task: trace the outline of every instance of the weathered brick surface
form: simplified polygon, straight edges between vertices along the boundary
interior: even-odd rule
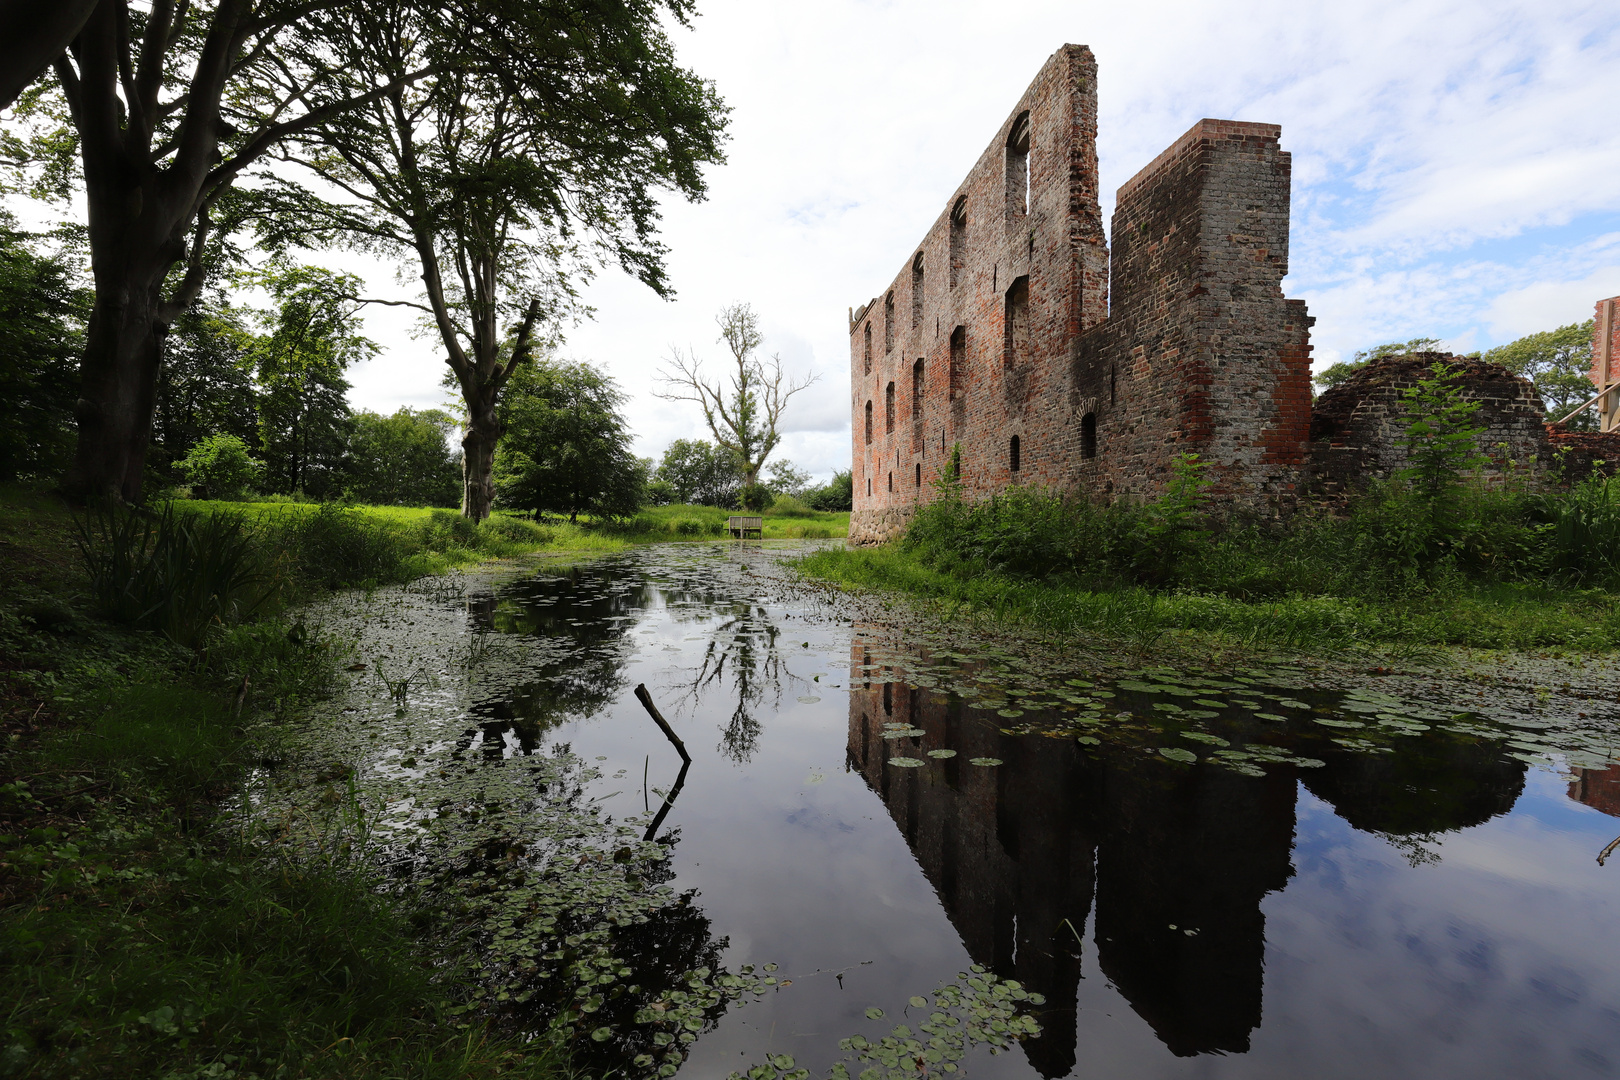
[[[1306,493],[1333,495],[1401,468],[1398,392],[1418,379],[1427,354],[1374,365],[1312,406],[1310,324],[1305,302],[1283,296],[1288,260],[1291,164],[1275,125],[1208,119],[1200,121],[1119,189],[1108,254],[1098,201],[1096,143],[1096,61],[1085,46],[1066,45],[1048,60],[885,292],[850,314],[854,490],[850,543],[879,543],[899,535],[959,443],[964,493],[980,499],[1018,482],[1096,497],[1149,497],[1161,491],[1179,454],[1198,454],[1217,498],[1258,508],[1285,509]],[[1496,366],[1462,362],[1468,394],[1484,401],[1481,449],[1495,460],[1548,463],[1555,444],[1567,448],[1566,477],[1583,475],[1609,448],[1544,428],[1541,404],[1529,384]],[[1593,381],[1620,380],[1620,298],[1598,304]],[[1615,391],[1610,420],[1620,428],[1620,391]]]
[[[1372,479],[1388,478],[1409,463],[1399,441],[1405,430],[1403,393],[1431,375],[1430,365],[1440,360],[1458,375],[1462,398],[1481,403],[1472,420],[1482,428],[1476,449],[1490,460],[1481,470],[1485,476],[1500,477],[1510,468],[1541,474],[1553,462],[1542,402],[1530,382],[1491,362],[1440,353],[1428,352],[1378,359],[1366,365],[1345,382],[1318,397],[1310,429],[1309,460],[1314,494],[1332,496],[1345,493]]]
[[[893,281],[850,319],[854,486],[853,543],[889,540],[927,497],[953,443],[961,443],[964,489],[979,498],[1015,482],[1072,490],[1150,494],[1162,485],[1175,454],[1195,451],[1210,463],[1220,494],[1250,500],[1292,494],[1298,483],[1309,416],[1309,320],[1302,303],[1284,300],[1279,284],[1287,268],[1289,162],[1271,125],[1203,120],[1123,188],[1115,217],[1114,310],[1109,314],[1110,266],[1097,196],[1095,59],[1084,46],[1065,46],[1048,61]],[[1027,123],[1028,204],[1022,196],[1023,124]],[[896,388],[893,424],[886,408],[890,384]]]

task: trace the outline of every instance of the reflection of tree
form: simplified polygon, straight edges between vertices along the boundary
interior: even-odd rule
[[[755,714],[771,699],[771,705],[780,706],[784,678],[793,679],[776,647],[781,630],[769,620],[766,608],[743,602],[718,611],[720,622],[710,630],[701,660],[692,678],[683,685],[684,693],[695,705],[707,691],[715,690],[735,696],[736,705],[721,732],[719,752],[740,765],[752,758],[763,729]]]
[[[567,720],[591,716],[622,696],[625,684],[623,671],[629,652],[625,636],[652,593],[651,587],[610,560],[543,577],[533,577],[507,586],[499,592],[470,597],[467,606],[477,632],[542,638],[549,657],[538,666],[525,665],[520,682],[502,679],[495,659],[471,667],[475,698],[469,712],[483,729],[485,754],[498,757],[504,753],[507,733],[514,735],[519,753],[532,753],[548,730]]]

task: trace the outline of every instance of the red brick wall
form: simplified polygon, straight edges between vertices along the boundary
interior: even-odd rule
[[[1203,120],[1122,188],[1114,221],[1115,253],[1111,271],[1097,196],[1095,59],[1086,47],[1069,45],[1050,57],[959,188],[942,201],[939,216],[918,249],[905,254],[892,284],[850,319],[854,500],[851,542],[877,542],[896,536],[960,443],[964,491],[984,498],[1014,482],[1107,494],[1157,492],[1178,453],[1196,452],[1208,463],[1217,494],[1254,503],[1291,498],[1297,488],[1310,419],[1309,324],[1303,302],[1284,299],[1280,283],[1287,270],[1290,163],[1273,125]],[[1028,212],[1008,168],[1009,142],[1027,112],[1030,128]],[[888,383],[902,389],[893,433],[879,423],[868,443],[863,415],[868,400],[881,417]],[[1009,335],[1007,293],[1027,278],[1027,333],[1021,318]],[[956,286],[952,287],[951,209],[965,198],[968,225],[956,248]],[[926,369],[920,410],[909,390],[916,361]],[[962,327],[961,371],[951,377],[952,333]],[[1084,455],[1082,436],[1089,415],[1095,428],[1095,456]],[[922,303],[914,305],[915,258],[923,258]],[[1011,469],[1011,442],[1017,437],[1020,468]],[[885,332],[886,311],[899,323]]]

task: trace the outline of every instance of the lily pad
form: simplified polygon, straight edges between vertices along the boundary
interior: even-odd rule
[[[1324,726],[1342,729],[1359,729],[1367,726],[1363,723],[1358,721],[1337,720],[1329,718],[1319,717],[1315,717],[1315,722]]]
[[[971,764],[978,766],[991,767],[1003,764],[1001,759],[990,757],[975,757],[970,759]]]
[[[938,759],[947,759],[957,756],[957,751],[950,749],[935,749],[927,752],[927,756]]]
[[[814,704],[821,701],[821,697],[810,695],[797,697],[798,702],[806,704]]]
[[[1157,750],[1162,756],[1175,761],[1190,764],[1195,763],[1197,759],[1196,755],[1185,749],[1177,747],[1162,747]]]
[[[1183,738],[1221,747],[1228,747],[1231,743],[1224,738],[1208,733],[1200,731],[1184,731],[1180,733]]]
[[[910,768],[916,768],[924,766],[925,762],[919,759],[908,757],[899,756],[888,759],[888,764],[899,767]]]

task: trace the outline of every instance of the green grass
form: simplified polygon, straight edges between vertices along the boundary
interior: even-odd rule
[[[728,517],[747,513],[708,506],[680,504],[646,508],[629,521],[617,524],[604,523],[593,528],[605,537],[616,537],[631,543],[713,539],[726,536],[725,523]],[[841,538],[847,535],[850,514],[846,512],[822,512],[796,506],[787,506],[780,513],[773,508],[760,514],[765,539],[816,539]]]
[[[804,574],[850,587],[896,592],[923,599],[944,615],[978,615],[1003,624],[1032,626],[1064,636],[1095,635],[1145,646],[1171,631],[1188,631],[1222,642],[1313,651],[1391,645],[1409,646],[1456,645],[1495,649],[1569,648],[1602,651],[1620,646],[1620,604],[1613,592],[1503,583],[1451,586],[1443,592],[1388,601],[1328,596],[1291,595],[1252,601],[1215,594],[1154,590],[1139,586],[1092,588],[1060,579],[1028,579],[989,571],[960,576],[930,567],[919,556],[891,547],[819,551],[797,562]]]
[[[556,1055],[452,1014],[464,985],[455,948],[430,937],[409,896],[388,895],[368,864],[340,849],[294,862],[278,854],[272,838],[238,834],[219,823],[215,807],[238,789],[249,768],[274,771],[280,758],[276,724],[251,721],[319,694],[345,655],[275,616],[217,629],[200,650],[100,620],[74,549],[71,515],[55,498],[11,490],[0,495],[0,725],[0,1076],[213,1078],[284,1077],[422,1078],[559,1077],[568,1071]],[[420,529],[425,513],[402,524]]]

